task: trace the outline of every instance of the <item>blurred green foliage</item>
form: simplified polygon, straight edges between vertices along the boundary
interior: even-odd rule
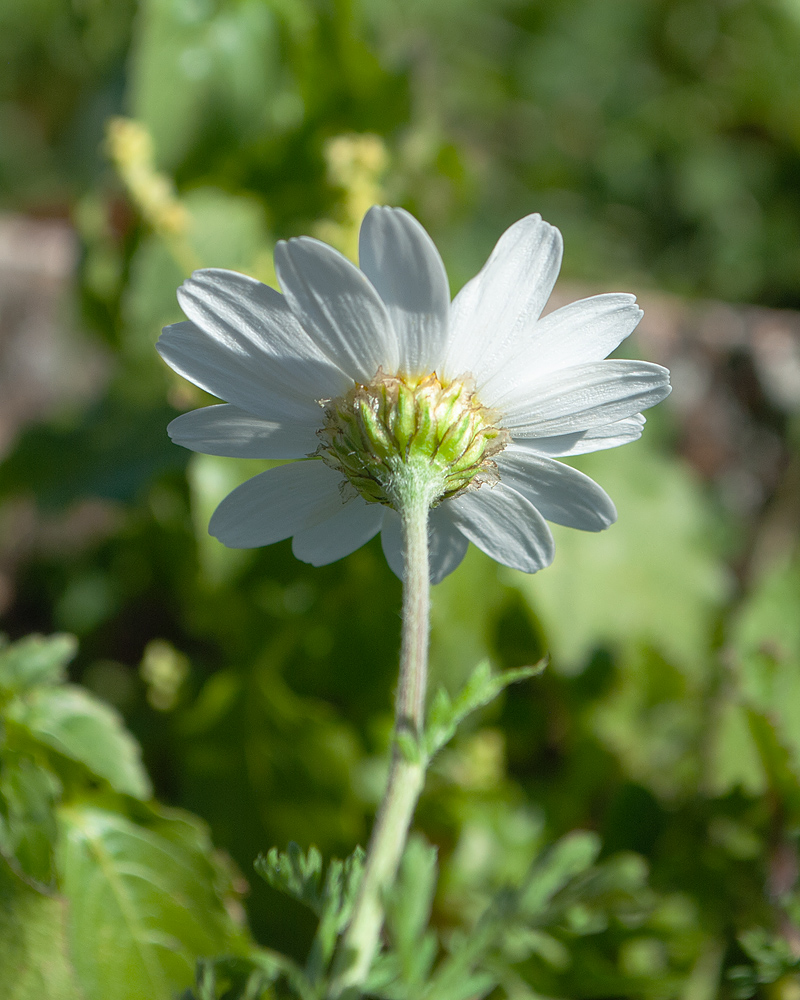
[[[537,210],[565,232],[567,275],[637,291],[647,286],[769,305],[800,306],[800,9],[795,0],[446,0],[440,3],[324,0],[0,0],[0,198],[5,209],[70,219],[80,237],[80,260],[68,307],[111,356],[109,380],[89,403],[26,427],[0,466],[0,550],[9,549],[16,511],[27,508],[60,538],[76,513],[99,501],[105,515],[66,543],[15,550],[14,591],[1,625],[10,638],[69,631],[80,639],[25,640],[0,652],[0,979],[11,998],[167,997],[190,986],[198,957],[197,997],[261,996],[281,970],[253,940],[303,964],[318,933],[316,916],[252,870],[255,856],[294,842],[345,858],[365,839],[385,774],[399,628],[400,589],[375,541],[339,564],[316,570],[293,559],[287,542],[253,553],[224,550],[205,530],[215,503],[263,464],[187,454],[169,443],[164,429],[171,416],[208,400],[170,375],[152,350],[161,325],[180,318],[174,291],[191,266],[237,267],[270,282],[274,239],[310,231],[349,248],[358,207],[375,190],[416,212],[442,249],[455,289],[478,268],[506,223]],[[620,523],[601,537],[559,530],[555,566],[531,579],[500,568],[474,550],[433,595],[432,678],[454,696],[483,658],[508,671],[550,656],[550,666],[471,718],[435,760],[388,924],[391,951],[375,971],[375,996],[419,998],[568,996],[695,999],[798,996],[800,776],[800,564],[796,510],[776,561],[758,566],[750,555],[765,519],[735,517],[676,455],[667,416],[637,444],[580,461],[618,503]],[[106,124],[116,114],[140,121],[139,174],[132,176]],[[783,426],[788,469],[796,467],[796,438]],[[142,917],[123,927],[122,901]]]
[[[244,951],[248,939],[225,905],[236,903],[232,872],[212,856],[207,831],[195,816],[155,805],[137,745],[116,711],[81,687],[65,683],[65,666],[75,654],[76,642],[66,635],[45,640],[33,636],[0,651],[0,690],[3,730],[0,746],[0,878],[2,938],[0,974],[7,995],[62,997],[168,998],[179,984],[192,982],[195,960],[206,953]]]

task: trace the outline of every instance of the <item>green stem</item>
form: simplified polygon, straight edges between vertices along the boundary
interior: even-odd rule
[[[343,995],[358,996],[369,971],[377,949],[384,918],[384,899],[395,880],[418,799],[424,783],[425,765],[422,753],[408,760],[395,739],[387,786],[368,847],[363,879],[350,923],[342,938],[334,977],[328,996],[332,1000]],[[429,627],[429,584],[428,515],[430,504],[427,491],[419,490],[401,505],[404,554],[403,620],[399,680],[396,699],[395,733],[409,734],[416,743],[421,741],[424,725]]]

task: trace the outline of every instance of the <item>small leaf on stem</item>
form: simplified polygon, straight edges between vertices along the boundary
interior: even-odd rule
[[[462,690],[453,700],[443,688],[439,690],[430,708],[425,739],[425,749],[430,758],[451,740],[461,722],[476,710],[488,704],[511,684],[538,675],[545,669],[548,661],[545,657],[535,665],[522,667],[499,674],[493,674],[488,660],[481,661],[475,669]]]

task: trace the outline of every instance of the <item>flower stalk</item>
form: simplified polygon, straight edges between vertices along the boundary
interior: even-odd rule
[[[377,949],[384,918],[384,900],[395,880],[416,806],[424,784],[426,762],[422,746],[424,732],[428,658],[429,618],[429,579],[428,518],[431,502],[430,491],[420,482],[403,491],[405,502],[399,504],[402,524],[404,557],[403,616],[400,664],[395,713],[395,737],[387,787],[375,822],[367,852],[363,879],[350,922],[342,939],[329,995],[330,1000],[344,996],[357,996],[368,974]],[[415,745],[419,752],[409,752]]]

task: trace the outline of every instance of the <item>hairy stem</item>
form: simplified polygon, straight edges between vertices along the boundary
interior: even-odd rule
[[[387,786],[368,847],[363,879],[350,923],[343,936],[329,998],[360,995],[359,988],[366,978],[376,952],[383,923],[385,895],[395,880],[416,805],[424,783],[425,763],[421,753],[409,760],[395,739]],[[401,505],[404,551],[403,621],[399,679],[396,700],[395,733],[409,735],[416,743],[423,734],[427,671],[429,615],[428,497],[426,491],[419,491]]]

